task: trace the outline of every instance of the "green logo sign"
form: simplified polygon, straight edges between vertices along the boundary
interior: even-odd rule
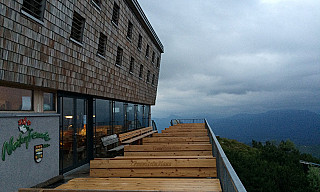
[[[19,126],[18,126],[20,133],[17,139],[14,139],[14,137],[12,137],[8,140],[10,141],[6,141],[3,143],[2,152],[2,160],[5,161],[6,154],[10,155],[18,148],[25,144],[26,148],[27,149],[28,149],[30,141],[36,139],[43,139],[44,141],[48,141],[52,138],[50,138],[48,132],[42,133],[35,132],[31,127],[30,129],[31,121],[29,120],[26,119],[28,118],[23,118],[25,119],[20,119],[18,122]],[[49,147],[50,145],[51,144],[47,144],[43,145],[43,148]]]

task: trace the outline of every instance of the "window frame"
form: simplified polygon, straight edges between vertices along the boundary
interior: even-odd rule
[[[74,10],[73,16],[71,30],[70,39],[75,42],[80,44],[81,46],[83,42],[83,37],[85,25],[85,18],[80,15],[80,14],[75,11]],[[81,22],[81,26],[80,24],[81,29],[76,29],[75,27],[75,25],[79,25],[78,26],[80,25],[74,21],[79,20],[77,21]],[[76,37],[77,33],[75,33],[78,31],[82,34],[78,34],[79,38]],[[76,17],[81,17],[79,18]],[[76,31],[75,30],[76,30],[78,30]]]
[[[139,78],[142,79],[143,75],[143,64],[140,64],[139,74]]]
[[[111,20],[114,25],[118,26],[119,22],[120,14],[120,6],[115,2],[114,2],[112,15],[112,19]]]
[[[101,31],[100,33],[98,45],[97,55],[104,57],[105,57],[106,53],[107,37],[108,36],[104,35]],[[102,49],[104,50],[101,50]]]
[[[133,74],[134,66],[135,59],[132,57],[130,59],[129,71],[132,75]]]
[[[118,45],[116,59],[115,65],[120,67],[121,65],[122,67],[123,53],[123,49],[119,46]]]
[[[44,15],[46,4],[46,0],[40,0],[41,2],[42,3],[38,3],[42,6],[37,10],[41,13],[37,14],[35,12],[37,11],[33,11],[31,10],[26,7],[26,3],[28,3],[30,5],[34,5],[34,3],[38,0],[23,0],[22,6],[21,9],[21,13],[22,13],[32,19],[42,24],[43,24]]]
[[[132,39],[133,31],[133,24],[129,19],[128,23],[127,36],[127,37],[130,41]]]
[[[139,34],[138,39],[138,44],[137,48],[140,52],[142,48],[142,38],[143,38],[141,34]]]

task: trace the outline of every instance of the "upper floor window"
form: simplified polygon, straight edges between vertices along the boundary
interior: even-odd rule
[[[139,77],[142,78],[143,70],[143,65],[141,63],[139,73]]]
[[[127,36],[130,40],[132,37],[133,28],[133,24],[129,21],[128,25]]]
[[[147,43],[146,54],[145,56],[148,58],[149,56],[149,45]]]
[[[123,53],[123,49],[119,47],[118,46],[117,52],[116,61],[116,65],[117,65],[121,66],[122,62]]]
[[[147,77],[146,81],[149,82],[150,82],[150,70],[148,70],[147,73]]]
[[[152,83],[150,84],[154,85],[155,83],[155,74],[153,74],[152,79]]]
[[[161,58],[157,57],[157,68],[161,67],[160,66],[160,59]]]
[[[44,94],[43,92],[43,110],[46,111],[55,111],[55,94],[53,93],[49,93],[45,92]]]
[[[100,33],[99,41],[98,46],[98,51],[97,53],[102,56],[105,56],[106,47],[107,37],[102,33]]]
[[[133,73],[134,65],[134,59],[135,58],[131,57],[129,69],[129,72]]]
[[[138,47],[137,47],[140,51],[142,47],[142,38],[141,34],[139,34],[138,43]]]
[[[33,17],[37,19],[42,20],[43,18],[45,7],[45,0],[23,0],[22,10]]]
[[[155,59],[155,52],[153,50],[152,57],[152,63],[154,63]]]
[[[113,11],[112,18],[112,22],[117,25],[118,25],[120,12],[120,7],[115,3],[114,2]]]
[[[33,91],[24,89],[0,86],[0,111],[29,111],[33,110]]]
[[[101,0],[92,0],[93,5],[99,9],[100,9],[101,5]]]
[[[85,19],[79,14],[76,12],[74,12],[73,17],[71,32],[71,36],[70,37],[74,40],[75,40],[80,43],[82,43],[83,36],[83,32],[85,23]]]

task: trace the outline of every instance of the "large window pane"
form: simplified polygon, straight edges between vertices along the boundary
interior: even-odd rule
[[[16,88],[12,88],[8,87],[0,86],[0,110],[3,111],[29,111],[33,109],[33,95],[31,90],[20,89]]]
[[[125,131],[124,128],[124,120],[125,122],[124,113],[123,102],[119,102],[115,101],[114,104],[113,110],[114,116],[114,133],[118,134]]]
[[[143,118],[143,105],[137,105],[137,115],[136,122],[137,128],[142,128],[143,126],[143,122],[142,124]]]
[[[43,110],[46,111],[54,111],[55,109],[55,94],[53,93],[44,93],[43,96]]]
[[[127,124],[128,130],[132,130],[135,129],[135,121],[134,123],[135,117],[135,105],[130,103],[127,106]]]
[[[143,120],[143,125],[144,127],[148,127],[149,125],[149,120],[150,106],[149,105],[145,105],[144,107]]]

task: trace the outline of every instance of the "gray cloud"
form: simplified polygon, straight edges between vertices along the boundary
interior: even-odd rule
[[[242,112],[253,113],[276,109],[303,109],[320,112],[320,23],[319,0],[255,0],[251,1],[223,0],[214,1],[210,0],[138,0],[154,28],[165,46],[165,53],[162,58],[157,101],[156,105],[153,109],[153,116],[162,117],[171,114],[184,115],[188,116],[205,114],[216,114],[229,115]]]

